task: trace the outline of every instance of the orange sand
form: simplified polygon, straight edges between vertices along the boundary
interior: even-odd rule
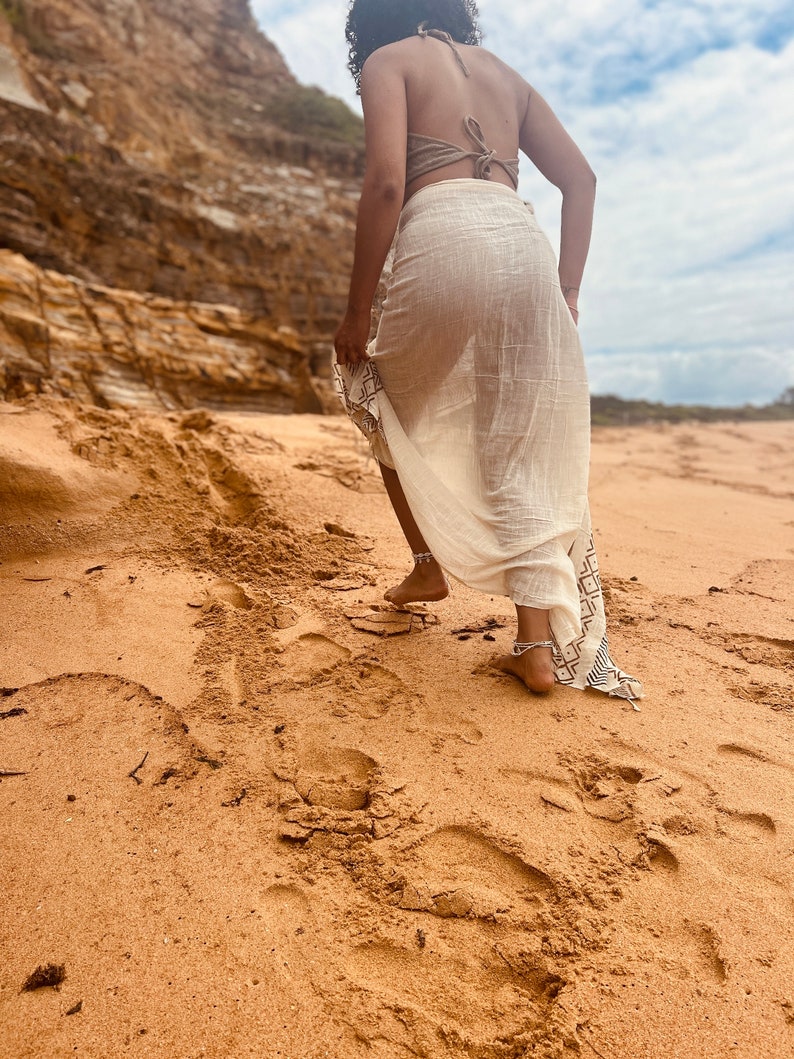
[[[794,697],[794,423],[599,430],[594,437],[592,496],[615,660],[647,685],[640,714],[622,701],[560,687],[542,699],[486,665],[511,640],[510,604],[455,586],[451,599],[400,619],[411,633],[382,638],[351,622],[405,573],[407,556],[377,476],[347,422],[331,418],[128,414],[44,401],[0,407],[0,688],[0,772],[0,808],[1,877],[0,1056],[261,1059],[427,1059],[783,1057],[794,1051],[794,814],[792,804]],[[48,962],[65,965],[62,986],[21,992],[30,972]]]

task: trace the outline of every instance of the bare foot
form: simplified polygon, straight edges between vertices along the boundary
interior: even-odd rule
[[[439,601],[449,596],[449,585],[443,572],[436,561],[426,563],[418,563],[405,579],[399,584],[391,588],[383,595],[388,602],[398,606],[414,602],[428,602]]]
[[[548,648],[533,648],[518,656],[510,654],[501,656],[493,661],[494,666],[502,671],[519,678],[531,692],[542,694],[548,693],[553,688],[555,681],[552,650]]]

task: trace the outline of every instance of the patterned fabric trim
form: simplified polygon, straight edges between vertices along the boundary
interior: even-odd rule
[[[377,397],[383,388],[376,366],[371,359],[353,367],[343,367],[334,363],[334,379],[338,395],[342,401],[349,417],[367,438],[374,457],[391,468],[393,463],[383,429]]]
[[[560,683],[579,688],[594,687],[611,695],[633,701],[644,697],[641,683],[615,665],[610,656],[600,575],[592,532],[583,532],[572,549],[571,558],[575,566],[581,606],[582,636],[562,649],[555,649],[555,666],[557,679]]]

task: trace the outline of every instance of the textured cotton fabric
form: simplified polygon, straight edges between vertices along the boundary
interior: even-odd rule
[[[611,663],[587,500],[590,425],[588,388],[579,336],[560,289],[555,256],[530,207],[505,185],[474,179],[445,180],[423,188],[408,201],[400,217],[386,299],[368,364],[336,369],[339,389],[351,417],[371,440],[376,458],[395,468],[417,524],[438,562],[449,575],[485,593],[507,595],[517,604],[549,610],[558,681],[582,688],[589,685],[629,697],[639,697],[640,686]]]

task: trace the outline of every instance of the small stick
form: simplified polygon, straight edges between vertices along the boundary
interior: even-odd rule
[[[128,773],[128,776],[134,780],[138,785],[142,784],[142,780],[137,776],[138,771],[142,768],[146,761],[149,755],[148,750],[144,755],[141,761],[132,771]]]
[[[23,776],[28,774],[26,772],[0,769],[0,777],[8,777]]]
[[[16,707],[6,711],[0,711],[0,720],[8,719],[19,716],[25,715],[28,711],[22,707]]]

